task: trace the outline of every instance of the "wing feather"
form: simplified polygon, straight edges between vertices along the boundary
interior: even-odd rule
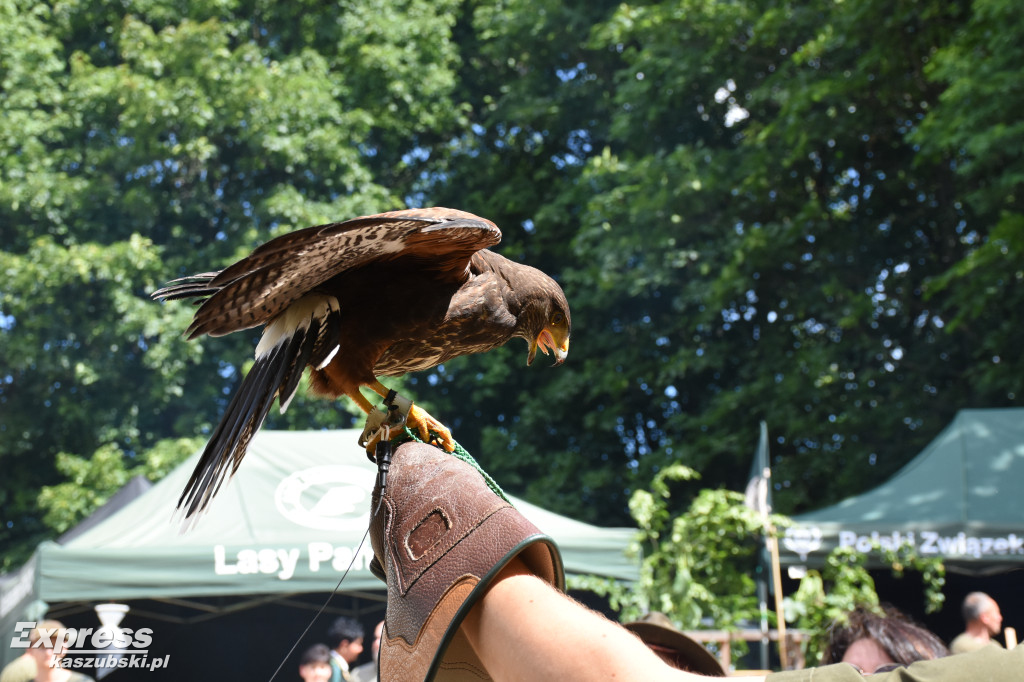
[[[210,285],[219,272],[210,272],[192,275],[170,281],[167,286],[158,290],[151,295],[152,299],[167,300],[174,300],[190,298],[204,299],[217,292],[220,288]]]
[[[440,279],[466,278],[468,262],[474,253],[500,242],[500,230],[490,221],[465,212],[448,209],[433,208],[398,211],[302,229],[271,240],[246,257],[217,274],[209,273],[175,281],[153,296],[164,298],[206,297],[186,333],[191,338],[204,334],[218,336],[266,323],[310,290],[345,271],[365,266],[375,261],[411,258],[434,271]]]

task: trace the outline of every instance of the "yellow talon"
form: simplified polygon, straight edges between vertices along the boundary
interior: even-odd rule
[[[413,405],[407,417],[407,425],[415,430],[423,442],[430,443],[434,442],[447,452],[454,452],[455,446],[450,430],[423,409]],[[431,439],[430,432],[435,433],[435,438]]]

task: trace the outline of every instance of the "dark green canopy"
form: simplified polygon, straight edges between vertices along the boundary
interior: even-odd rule
[[[817,511],[795,517],[796,526],[787,529],[780,548],[782,565],[819,566],[835,546],[852,546],[876,560],[879,553],[872,546],[895,547],[909,542],[920,555],[941,557],[949,570],[972,574],[986,574],[1024,567],[1024,409],[970,409],[960,411],[952,423],[903,469],[877,488]]]

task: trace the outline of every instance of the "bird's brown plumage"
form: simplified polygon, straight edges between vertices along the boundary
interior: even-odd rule
[[[500,231],[491,221],[446,207],[396,211],[303,229],[271,240],[228,268],[177,280],[152,295],[159,299],[197,298],[202,302],[186,332],[190,339],[205,334],[216,336],[265,325],[255,363],[229,404],[180,500],[187,517],[203,509],[244,456],[247,445],[277,397],[283,412],[307,366],[311,368],[311,389],[327,397],[349,396],[367,413],[373,406],[358,390],[365,385],[382,394],[387,390],[376,378],[429,369],[456,356],[488,351],[518,336],[530,344],[529,363],[537,350],[554,352],[559,364],[567,353],[571,323],[568,304],[559,285],[537,269],[510,261],[486,248],[500,242]],[[415,406],[409,420],[424,433],[429,429],[439,432],[441,443],[451,448],[450,433],[433,418]]]

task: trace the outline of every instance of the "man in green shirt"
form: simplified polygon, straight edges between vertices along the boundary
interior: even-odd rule
[[[965,631],[956,637],[950,644],[950,653],[959,654],[977,650],[989,646],[1002,646],[992,637],[1000,633],[1002,622],[1002,617],[998,604],[988,595],[983,592],[972,592],[965,597],[962,607],[962,611],[965,623]]]

